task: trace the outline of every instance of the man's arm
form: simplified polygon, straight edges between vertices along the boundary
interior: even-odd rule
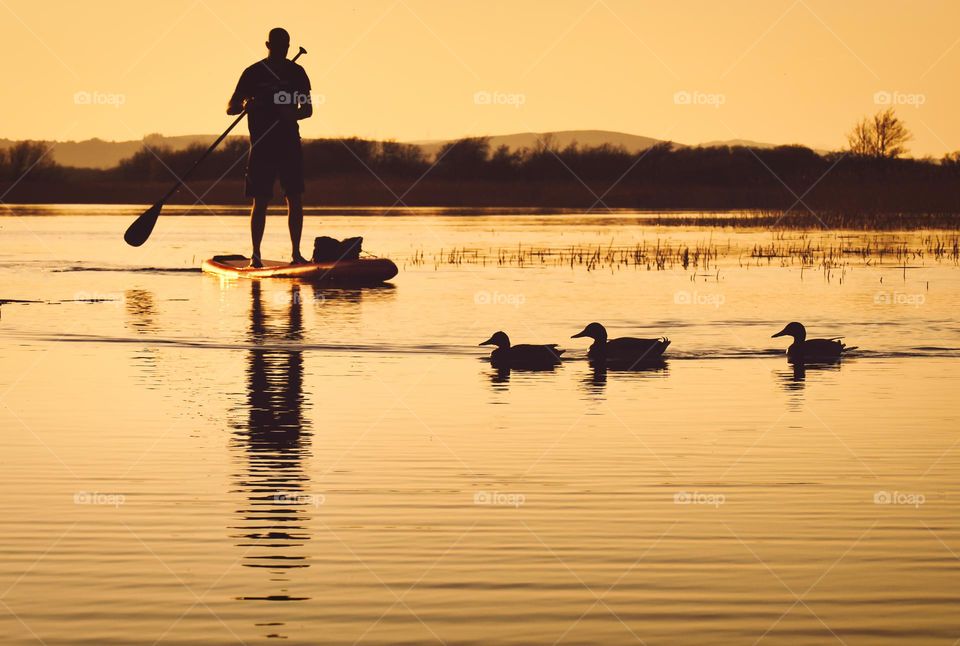
[[[250,97],[249,85],[247,71],[245,70],[241,75],[233,94],[229,100],[226,112],[229,115],[236,115],[241,113],[247,106],[247,102]]]
[[[306,100],[298,105],[296,113],[296,119],[299,120],[305,119],[311,117],[313,113],[312,100],[311,102],[309,92],[305,96]]]
[[[310,81],[305,71],[301,66],[300,71],[302,77],[299,82],[299,94],[303,97],[298,103],[296,114],[296,119],[301,120],[311,117],[313,113],[312,99],[310,94],[311,88]]]

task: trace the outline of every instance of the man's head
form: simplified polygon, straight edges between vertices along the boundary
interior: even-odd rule
[[[290,37],[287,31],[279,26],[270,30],[268,40],[265,44],[269,52],[271,57],[286,58],[290,42]]]

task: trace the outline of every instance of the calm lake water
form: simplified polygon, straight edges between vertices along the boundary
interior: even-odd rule
[[[43,207],[0,218],[0,298],[40,302],[3,304],[0,330],[0,641],[6,643],[138,643],[455,644],[954,644],[960,636],[960,371],[960,270],[954,257],[928,251],[952,233],[836,233],[658,226],[654,214],[458,215],[424,212],[395,217],[323,213],[306,218],[305,237],[363,235],[369,251],[395,259],[401,270],[390,288],[328,291],[282,281],[226,281],[195,271],[207,255],[247,251],[247,224],[236,209],[216,209],[207,217],[186,217],[169,208],[144,248],[129,249],[121,238],[137,207]],[[659,370],[601,373],[589,368],[584,340],[568,338],[596,319],[614,335],[669,336],[668,363]],[[502,328],[516,342],[560,343],[569,359],[552,372],[496,373],[478,343]],[[861,349],[839,365],[795,371],[785,361],[786,338],[769,338],[791,320],[804,321],[811,336],[840,336]],[[631,251],[659,248],[714,249],[708,263],[624,261]],[[268,220],[265,256],[288,254],[284,218]],[[815,249],[841,246],[849,250],[824,269]],[[812,250],[806,259],[778,252],[791,247]]]

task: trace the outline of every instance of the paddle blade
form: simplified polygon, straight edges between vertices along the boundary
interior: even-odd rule
[[[124,235],[124,240],[131,246],[138,247],[142,245],[150,236],[163,206],[163,202],[158,202],[151,207],[142,214],[129,226]]]

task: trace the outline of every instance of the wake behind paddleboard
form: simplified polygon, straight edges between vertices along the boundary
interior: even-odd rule
[[[217,275],[236,278],[289,278],[312,282],[355,285],[375,285],[385,282],[398,274],[397,266],[391,260],[384,258],[364,258],[323,263],[292,264],[278,261],[262,260],[263,268],[253,268],[249,266],[250,260],[242,255],[221,255],[203,261],[201,270]]]

